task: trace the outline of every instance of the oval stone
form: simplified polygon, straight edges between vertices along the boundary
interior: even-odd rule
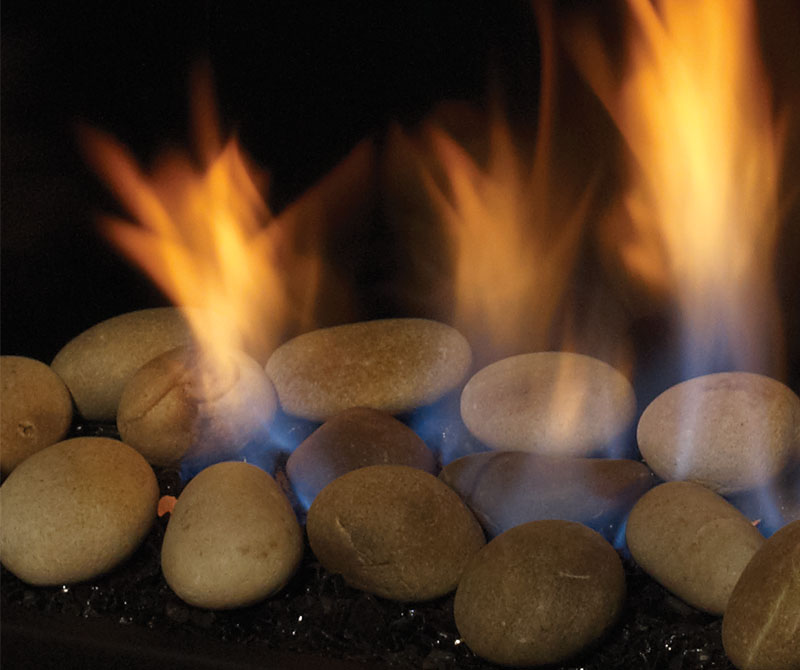
[[[626,539],[632,556],[644,571],[673,593],[694,607],[718,615],[724,612],[731,593],[744,568],[763,543],[764,538],[748,519],[723,498],[707,488],[693,482],[669,482],[656,487],[644,495],[630,511],[626,532]]]
[[[458,586],[454,604],[455,621],[459,632],[472,651],[490,662],[510,666],[534,666],[560,662],[574,656],[601,639],[617,620],[623,605],[625,594],[625,576],[621,561],[615,550],[597,533],[578,523],[545,519],[520,525],[496,537],[479,552],[469,564]]]
[[[87,420],[113,422],[124,386],[139,368],[152,359],[168,350],[192,342],[191,329],[179,309],[166,307],[135,311],[110,318],[91,327],[68,342],[58,353],[51,364],[53,369],[64,381],[73,397],[78,412]]]
[[[800,400],[788,387],[773,379],[757,374],[741,372],[724,372],[697,377],[673,386],[654,399],[642,414],[637,431],[637,439],[642,456],[654,472],[664,480],[691,480],[699,482],[722,495],[759,486],[769,481],[783,470],[796,452],[800,435]]]
[[[277,409],[277,396],[269,379],[260,365],[244,353],[232,350],[211,359],[192,347],[178,347],[158,356],[141,367],[132,377],[122,393],[117,414],[117,425],[122,439],[143,454],[150,463],[161,466],[178,464],[184,457],[222,458],[234,455],[256,436],[264,435]]]
[[[190,481],[179,497],[171,515],[164,538],[161,560],[164,576],[171,589],[184,601],[194,606],[215,609],[227,609],[245,606],[266,598],[283,588],[299,565],[303,551],[302,532],[288,500],[271,476],[256,466],[241,462],[222,462],[204,469]]]
[[[411,429],[388,413],[368,408],[352,408],[339,413],[327,421],[302,442],[289,457],[286,466],[286,472],[298,497],[305,505],[309,505],[324,487],[339,476],[361,467],[390,464],[414,467],[433,473],[436,467],[436,459],[421,438]]]
[[[97,437],[83,437],[63,441],[39,451],[19,465],[0,488],[0,507],[2,518],[0,529],[0,559],[7,568],[25,582],[37,585],[68,584],[90,579],[113,569],[131,555],[147,534],[155,518],[159,492],[157,481],[152,469],[140,454],[120,441]]]
[[[747,565],[733,591],[723,618],[722,639],[726,654],[739,670],[795,670],[800,667],[800,520],[787,525],[770,537]]]
[[[282,408],[288,413],[315,421],[324,421],[340,411],[354,407],[368,407],[396,414],[433,403],[463,381],[471,363],[471,350],[465,338],[454,329],[444,324],[424,319],[385,319],[343,325],[308,332],[285,343],[276,349],[267,362],[266,369],[276,388]]]
[[[473,454],[458,459],[445,466],[438,477],[459,494],[473,512],[491,538],[515,526],[534,520],[557,519],[580,522],[601,532],[615,533],[631,506],[656,482],[650,470],[640,462],[624,459],[598,459],[543,456],[524,452],[513,451]]]
[[[321,491],[309,510],[306,527],[311,548],[322,565],[330,572],[341,574],[351,586],[389,599],[401,601],[424,601],[444,595],[455,589],[466,563],[485,543],[485,538],[477,521],[454,492],[431,474],[409,467],[397,465],[374,465],[352,471],[336,479]]]
[[[525,451],[548,455],[585,456],[609,446],[623,434],[633,420],[636,404],[633,388],[624,375],[603,361],[584,355],[565,352],[539,352],[514,356],[495,362],[476,373],[465,386],[461,398],[461,413],[465,424],[472,434],[492,449]]]
[[[5,475],[9,473],[20,463],[32,454],[63,439],[71,424],[73,412],[72,399],[63,381],[49,366],[35,359],[16,356],[0,356],[0,456],[0,470]]]

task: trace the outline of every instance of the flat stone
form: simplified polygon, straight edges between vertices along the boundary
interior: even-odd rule
[[[785,526],[769,538],[746,566],[732,593],[723,617],[722,640],[726,654],[739,670],[795,670],[800,667],[800,520]]]
[[[90,579],[112,570],[129,557],[144,539],[156,517],[159,490],[154,471],[137,451],[119,441],[101,437],[82,437],[63,441],[43,449],[19,464],[0,488],[0,561],[21,580],[34,585],[57,585],[74,583]]]
[[[286,466],[286,472],[299,499],[309,506],[324,487],[339,476],[361,467],[390,464],[414,467],[433,473],[436,467],[436,459],[421,438],[411,429],[388,413],[368,408],[352,408],[338,413],[322,425],[297,447],[289,457]]]
[[[623,567],[615,550],[597,533],[578,523],[544,519],[517,526],[495,538],[480,551],[469,564],[459,584],[454,603],[455,622],[461,636],[472,651],[490,662],[510,666],[535,666],[561,662],[579,653],[600,640],[618,619],[625,599],[625,579]]]
[[[779,475],[797,452],[800,435],[800,399],[784,384],[765,376],[742,372],[724,372],[693,378],[669,388],[651,402],[642,415],[637,428],[637,440],[643,457],[653,471],[664,480],[690,480],[699,482],[721,494],[731,493],[762,485]]]
[[[320,492],[309,510],[306,527],[311,548],[318,560],[328,571],[342,575],[351,586],[385,598],[401,601],[425,601],[442,596],[454,590],[468,561],[485,543],[483,532],[472,514],[452,490],[432,475],[421,470],[399,465],[374,465],[352,471],[333,481]]]
[[[72,399],[63,381],[49,366],[35,359],[16,356],[0,356],[0,466],[0,470],[5,476],[29,456],[63,439],[71,424],[73,413]]]
[[[192,342],[191,328],[178,308],[165,307],[135,311],[110,318],[91,327],[68,342],[56,355],[51,366],[67,385],[79,413],[87,420],[113,422],[124,387],[136,371],[147,362],[168,350]]]
[[[539,352],[508,357],[482,369],[469,380],[462,393],[461,412],[465,425],[477,438],[493,449],[525,451],[547,455],[586,456],[609,447],[622,435],[632,422],[636,407],[635,396],[631,385],[624,375],[603,361],[584,355],[565,352]]]
[[[473,512],[491,538],[515,526],[534,520],[557,519],[580,522],[601,532],[607,528],[611,534],[621,523],[631,507],[656,481],[648,467],[639,462],[625,459],[599,459],[545,456],[517,451],[474,454],[457,459],[444,468],[438,477],[459,494]]]
[[[267,362],[266,369],[276,388],[284,412],[316,421],[324,421],[340,411],[354,407],[372,407],[395,415],[432,403],[462,383],[471,363],[471,350],[465,338],[454,329],[444,324],[424,319],[386,319],[342,325],[308,332],[285,343],[276,349]]]
[[[270,475],[253,465],[241,462],[223,462],[208,467],[193,478],[182,492],[172,511],[163,542],[161,564],[165,579],[172,590],[184,601],[194,606],[212,609],[228,609],[246,606],[264,599],[282,589],[296,570],[303,553],[302,531],[287,498]]]
[[[748,519],[722,497],[699,484],[688,482],[668,482],[652,489],[635,504],[627,520],[626,539],[632,556],[643,570],[675,595],[694,607],[722,616],[732,591],[744,568],[763,543],[764,538]]]

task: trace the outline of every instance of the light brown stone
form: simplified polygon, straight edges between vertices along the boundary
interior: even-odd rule
[[[453,328],[437,322],[423,319],[386,319],[349,324],[311,331],[286,342],[273,352],[265,368],[275,385],[282,408],[288,413],[315,421],[324,421],[340,411],[354,407],[369,407],[395,414],[409,411],[434,402],[463,381],[471,362],[471,350],[465,338]]]
[[[72,399],[64,383],[50,367],[40,361],[29,358],[16,356],[0,356],[0,469],[4,475],[8,474],[21,462],[34,453],[63,439],[71,424],[73,412]]]

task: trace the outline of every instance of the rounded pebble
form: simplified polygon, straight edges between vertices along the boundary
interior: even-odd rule
[[[152,464],[162,466],[176,465],[182,458],[199,456],[217,458],[234,455],[257,435],[264,434],[277,409],[277,396],[269,379],[260,365],[246,354],[233,350],[210,359],[193,347],[179,347],[158,356],[140,368],[126,385],[120,400],[117,416],[117,425],[122,439],[140,452]]]
[[[631,506],[656,482],[650,470],[640,462],[623,459],[598,459],[544,456],[516,451],[472,454],[455,460],[442,469],[439,478],[459,494],[491,537],[523,523],[544,519],[559,519],[579,522],[598,530],[613,527],[614,533]]]
[[[669,388],[651,402],[642,415],[637,428],[637,440],[643,457],[654,472],[665,480],[696,480],[722,495],[758,486],[769,481],[781,472],[791,460],[800,440],[800,399],[788,387],[773,379],[757,374],[741,372],[724,372],[693,378]]]
[[[436,467],[436,459],[421,438],[411,429],[388,413],[368,408],[351,408],[336,415],[327,421],[302,442],[289,457],[286,466],[286,472],[299,499],[308,505],[326,485],[341,475],[361,467],[390,464],[414,467],[433,473]]]
[[[52,368],[64,380],[74,399],[78,412],[87,420],[113,422],[124,386],[137,370],[150,360],[168,350],[192,342],[191,329],[179,309],[170,307],[140,310],[116,316],[96,324],[74,338],[61,349],[52,362]]]
[[[485,543],[484,535],[477,521],[453,491],[432,475],[417,469],[398,465],[374,465],[352,471],[336,479],[319,494],[309,510],[306,527],[312,551],[327,570],[342,575],[351,586],[385,598],[401,601],[424,601],[444,595],[455,589],[466,563]]]
[[[190,481],[181,494],[171,514],[163,541],[161,561],[164,576],[171,589],[184,601],[194,606],[212,609],[228,609],[246,606],[268,597],[283,588],[299,565],[303,551],[302,532],[288,500],[271,476],[254,465],[241,462],[222,462],[204,469]]]
[[[5,476],[29,456],[63,439],[70,427],[73,413],[72,399],[63,381],[49,366],[35,359],[16,356],[0,356],[0,445],[0,470]]]
[[[626,539],[632,556],[647,573],[673,593],[694,607],[718,615],[723,613],[735,584],[748,562],[764,542],[764,538],[748,519],[722,497],[699,484],[688,482],[669,482],[656,487],[644,495],[630,511],[626,532]]]
[[[629,381],[618,371],[604,362],[588,356],[565,352],[540,352],[514,356],[495,362],[476,373],[467,383],[461,396],[461,412],[464,423],[473,435],[493,449],[525,451],[548,455],[585,456],[609,446],[622,435],[632,422],[636,407],[634,391]]]
[[[288,413],[315,421],[324,421],[340,411],[354,407],[369,407],[396,414],[433,403],[463,381],[471,363],[471,350],[465,338],[448,325],[425,319],[385,319],[343,325],[308,332],[285,343],[274,351],[267,363],[266,369],[276,388],[282,408]]]
[[[110,571],[130,556],[147,534],[155,518],[159,493],[157,481],[152,469],[140,454],[120,441],[97,437],[83,437],[63,441],[39,451],[19,465],[0,488],[0,507],[2,518],[0,529],[0,559],[7,568],[25,582],[36,585],[56,585],[80,582]]]
[[[723,619],[722,638],[724,649],[731,661],[741,670],[797,670],[800,666],[800,520],[785,526],[769,538],[745,568],[732,593]]]
[[[597,533],[578,523],[545,519],[520,525],[498,536],[476,555],[466,569],[456,592],[454,607],[455,621],[460,634],[473,652],[492,663],[518,667],[556,663],[574,656],[601,639],[617,620],[623,605],[625,594],[625,576],[621,561],[615,550]]]

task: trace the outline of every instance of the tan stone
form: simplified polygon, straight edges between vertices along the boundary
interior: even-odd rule
[[[354,407],[369,407],[395,414],[409,411],[434,402],[463,381],[471,362],[471,350],[465,338],[453,328],[437,322],[423,319],[386,319],[349,324],[317,330],[298,336],[279,347],[268,360],[266,369],[277,390],[281,406],[287,413],[316,421],[324,421],[340,411]]]
[[[72,399],[63,381],[49,366],[37,360],[16,356],[0,356],[0,470],[5,475],[9,473],[21,462],[34,453],[63,439],[70,427],[73,413]]]
[[[461,412],[464,422],[473,435],[493,449],[527,451],[546,455],[585,456],[607,447],[620,437],[632,422],[636,407],[634,391],[629,381],[618,371],[603,361],[584,355],[565,352],[540,352],[513,356],[496,362],[482,369],[469,380],[462,393]]]
[[[309,510],[306,527],[311,548],[322,565],[331,572],[341,574],[350,585],[385,598],[402,601],[423,601],[442,596],[455,589],[466,563],[486,542],[478,523],[454,492],[432,475],[417,469],[398,465],[374,465],[352,471],[335,480],[322,490]]]
[[[265,472],[253,465],[241,462],[223,462],[208,467],[192,479],[181,494],[172,512],[164,538],[161,561],[164,576],[171,589],[184,601],[194,606],[216,609],[227,609],[247,606],[268,597],[283,588],[295,571],[302,557],[302,531],[287,499],[276,482]]]
[[[191,331],[179,309],[167,307],[141,310],[113,317],[91,327],[68,342],[58,353],[51,364],[53,369],[65,382],[72,395],[79,413],[88,420],[113,422],[124,386],[137,370],[150,360],[168,350],[192,342]]]
[[[626,532],[626,539],[632,556],[646,572],[670,591],[696,608],[719,615],[723,613],[731,593],[744,568],[765,540],[750,521],[722,497],[699,484],[688,482],[670,482],[658,486],[646,493],[630,511]]]
[[[39,451],[19,465],[0,488],[0,561],[22,580],[35,585],[51,585],[68,584],[90,579],[113,569],[130,556],[147,534],[155,518],[159,492],[156,478],[151,468],[140,454],[120,441],[96,437],[83,437],[63,441]]]
[[[618,554],[599,534],[577,523],[553,520],[528,522],[501,534],[484,547],[470,562],[459,584],[454,603],[455,622],[461,636],[473,652],[490,662],[510,666],[534,666],[561,662],[581,652],[602,638],[619,617],[625,597],[625,574]]]
[[[691,480],[699,482],[721,494],[731,493],[762,485],[778,475],[789,463],[797,450],[800,437],[800,400],[788,387],[773,379],[760,375],[742,372],[727,372],[707,375],[687,380],[668,389],[651,402],[642,415],[637,428],[637,439],[642,455],[653,471],[665,480]]]

